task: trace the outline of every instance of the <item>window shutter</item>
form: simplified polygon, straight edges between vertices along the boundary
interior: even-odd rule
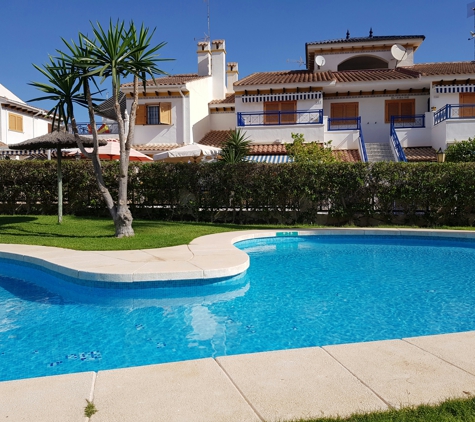
[[[136,119],[135,124],[138,125],[146,125],[147,123],[147,119],[146,117],[147,113],[147,109],[146,105],[138,105],[136,111]]]
[[[9,113],[9,130],[15,131],[16,129],[16,122],[15,115]]]
[[[171,123],[171,103],[169,102],[163,102],[161,103],[160,104],[160,123],[170,125]]]
[[[23,132],[23,116],[18,115],[11,113],[9,113],[9,130],[13,131],[22,132]]]
[[[331,106],[331,118],[341,118],[345,117],[344,103],[332,103]]]
[[[264,105],[264,112],[267,113],[273,113],[271,114],[265,114],[264,117],[264,124],[278,124],[279,122],[279,116],[278,112],[280,111],[280,107],[278,102],[265,102]]]
[[[400,115],[400,102],[398,101],[386,101],[385,108],[385,122],[390,124],[391,120],[391,116],[396,116]]]
[[[475,93],[460,93],[459,96],[459,103],[463,105],[470,104],[475,104]],[[459,108],[459,116],[462,117],[474,117],[475,115],[475,107],[470,107],[464,106]]]
[[[415,114],[415,102],[411,100],[409,101],[407,101],[401,102],[401,115],[407,116],[411,116]]]
[[[280,103],[281,107],[281,111],[286,113],[281,115],[281,122],[284,123],[295,123],[296,121],[296,102],[294,101],[290,101],[288,102],[284,102]]]

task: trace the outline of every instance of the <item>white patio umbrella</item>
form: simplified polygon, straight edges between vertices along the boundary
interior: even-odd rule
[[[190,160],[197,161],[199,157],[201,159],[208,156],[215,157],[221,152],[220,148],[199,144],[191,144],[185,146],[174,149],[164,152],[156,154],[153,157],[154,161],[158,161],[162,160],[169,161],[186,161]]]

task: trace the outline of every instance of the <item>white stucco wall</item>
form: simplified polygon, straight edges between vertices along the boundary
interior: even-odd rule
[[[1,108],[0,111],[0,140],[8,145],[14,144],[40,136],[48,133],[48,125],[49,121],[23,113],[15,111],[11,111],[7,109]],[[9,130],[9,113],[11,113],[22,116],[23,120],[23,132],[18,132]]]
[[[253,141],[264,144],[281,143],[289,143],[293,142],[291,135],[293,133],[299,133],[303,134],[306,141],[311,142],[324,142],[324,129],[323,125],[299,125],[277,126],[271,126],[267,125],[265,126],[255,126],[243,127],[242,130],[245,131],[247,136]]]
[[[210,125],[209,110],[208,103],[212,100],[213,92],[212,78],[204,78],[188,83],[186,88],[190,91],[189,116],[190,121],[186,124],[189,135],[186,143],[196,143],[202,139],[204,135],[210,131]]]
[[[457,93],[449,93],[439,94],[435,93],[435,89],[431,89],[431,107],[436,107],[437,111],[438,110],[448,104],[459,104],[459,94]]]
[[[157,104],[161,102],[171,102],[171,125],[135,125],[135,133],[134,144],[165,143],[183,143],[183,129],[181,124],[183,112],[183,99],[180,97],[149,97],[145,98],[139,99],[139,105],[153,104]],[[128,99],[127,102],[127,107],[130,116],[130,108],[133,101]]]
[[[210,116],[210,130],[222,130],[235,129],[237,120],[235,112],[222,112],[220,113],[212,113]]]

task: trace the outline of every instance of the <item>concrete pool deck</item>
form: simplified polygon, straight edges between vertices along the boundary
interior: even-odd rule
[[[86,400],[93,400],[98,411],[90,421],[184,421],[189,422],[275,421],[326,416],[345,416],[355,412],[365,412],[425,403],[436,403],[448,398],[475,396],[475,331],[459,333],[373,342],[317,347],[221,357],[138,367],[0,382],[0,420],[17,421],[85,421],[84,410]],[[141,251],[113,252],[83,252],[33,246],[0,244],[0,256],[44,266],[50,270],[85,280],[111,281],[119,274],[119,282],[204,278],[234,275],[245,270],[249,264],[248,256],[231,245],[234,241],[275,235],[275,230],[222,233],[196,239],[187,246]],[[300,234],[399,234],[475,238],[475,232],[390,229],[317,229],[313,230],[294,230]],[[284,236],[291,235],[290,231],[280,231]]]

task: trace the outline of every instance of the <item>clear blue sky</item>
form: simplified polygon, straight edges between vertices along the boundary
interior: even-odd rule
[[[467,0],[328,0],[210,0],[210,39],[226,39],[227,61],[238,61],[240,79],[256,71],[274,71],[298,68],[297,59],[305,57],[305,43],[344,37],[348,28],[352,37],[368,36],[371,26],[375,36],[392,35],[425,35],[426,39],[416,54],[416,63],[444,61],[466,61],[474,59],[474,42],[468,40],[474,27],[474,17],[467,18]],[[176,59],[171,62],[164,62],[162,67],[168,74],[197,72],[196,43],[207,33],[207,3],[203,0],[80,0],[50,0],[44,1],[16,0],[2,3],[1,12],[0,36],[2,40],[0,82],[25,102],[42,94],[27,83],[31,81],[44,81],[40,73],[33,68],[32,63],[40,65],[47,62],[48,54],[54,55],[57,48],[62,48],[61,38],[77,40],[78,32],[91,33],[90,21],[107,25],[110,19],[130,21],[156,29],[155,42],[168,42],[161,52],[162,57]],[[48,109],[49,103],[37,102],[35,106]],[[86,120],[86,113],[77,113],[78,121]]]

